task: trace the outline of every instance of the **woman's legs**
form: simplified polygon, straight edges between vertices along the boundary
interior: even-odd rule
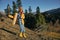
[[[23,24],[22,23],[20,18],[18,21],[20,28],[20,33],[21,31],[20,36],[21,37],[23,37],[23,35],[26,39],[25,28]]]
[[[21,21],[21,19],[18,20],[18,21],[20,28],[20,32],[25,32],[25,28]]]

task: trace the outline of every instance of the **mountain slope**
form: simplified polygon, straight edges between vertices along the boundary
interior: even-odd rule
[[[45,13],[55,14],[56,13],[60,13],[60,8],[56,8],[56,9],[49,10],[44,12]]]
[[[43,29],[44,30],[43,32],[39,30],[39,33],[38,30],[37,31],[33,31],[27,28],[25,28],[26,29],[26,35],[27,35],[27,38],[21,38],[19,37],[20,29],[18,24],[16,24],[13,26],[11,24],[12,23],[12,19],[9,18],[5,16],[3,17],[3,16],[0,18],[0,40],[56,40],[56,39],[58,40],[59,39],[60,40],[60,34],[59,33],[55,33],[55,32],[48,32],[45,30]],[[57,39],[57,38],[59,38]]]
[[[20,38],[19,36],[20,30],[19,32],[20,28],[19,30],[19,25],[17,24],[13,26],[11,25],[12,21],[11,19],[6,17],[2,17],[1,19],[0,17],[0,40],[22,40],[26,38]],[[26,40],[35,40],[33,39],[38,40],[40,39],[36,33],[31,30],[30,31],[27,27],[26,29],[26,33],[27,37]]]

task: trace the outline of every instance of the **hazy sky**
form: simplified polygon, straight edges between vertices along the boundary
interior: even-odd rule
[[[36,7],[39,6],[40,8],[41,13],[42,12],[52,9],[59,8],[60,6],[60,0],[20,0],[22,1],[22,5],[24,10],[27,9],[27,11],[30,5],[31,7],[33,12],[36,11]],[[0,0],[0,11],[2,11],[7,7],[7,3],[8,5],[9,3],[12,8],[12,1],[15,1],[16,3],[16,0]]]

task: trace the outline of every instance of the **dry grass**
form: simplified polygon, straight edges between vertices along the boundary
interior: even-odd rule
[[[20,29],[19,26],[17,24],[13,26],[11,24],[12,23],[12,20],[8,18],[1,17],[5,20],[1,22],[1,19],[0,19],[0,28],[3,28],[6,29],[6,30],[2,30],[0,29],[0,37],[2,40],[6,39],[5,40],[21,40],[21,38],[18,36],[20,32]],[[44,35],[45,37],[47,37],[47,38],[50,37],[50,38],[58,38],[59,39],[60,38],[60,33],[55,33],[60,30],[60,27],[53,27],[51,26],[49,27],[49,30],[54,30],[54,32],[51,31],[51,32],[47,32],[48,31],[40,32],[38,33],[38,32],[37,33],[33,31],[28,29],[28,28],[26,28],[27,39],[26,40],[40,40],[40,37],[38,35],[42,35],[43,36]],[[9,33],[9,31],[16,33],[17,35],[14,35],[12,33]],[[6,31],[6,30],[8,30]]]

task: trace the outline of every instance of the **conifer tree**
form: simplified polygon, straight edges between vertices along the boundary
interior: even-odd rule
[[[25,14],[27,14],[28,13],[26,8],[25,10]]]
[[[37,21],[36,25],[37,27],[41,25],[45,24],[45,20],[44,16],[40,13],[40,10],[39,5],[36,9],[36,16],[35,14],[36,18],[36,22]]]
[[[22,3],[21,0],[17,0],[17,5],[18,9],[20,7],[22,7]]]
[[[17,12],[16,7],[17,9],[16,4],[13,0],[13,15]]]
[[[29,13],[32,13],[32,10],[30,5],[29,8]]]
[[[7,16],[10,14],[11,14],[11,9],[9,4],[8,4],[6,9],[4,9],[5,12]]]

